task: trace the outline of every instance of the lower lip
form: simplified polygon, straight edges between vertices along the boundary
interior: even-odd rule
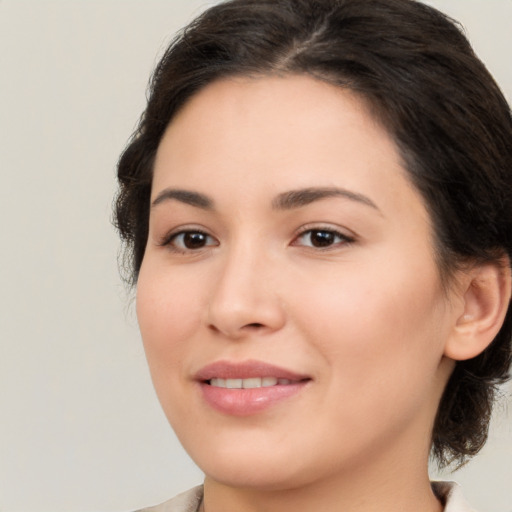
[[[308,381],[300,381],[300,382],[283,385],[246,389],[231,389],[212,386],[201,381],[200,385],[204,399],[212,408],[224,414],[238,416],[247,416],[259,413],[285,400],[298,394],[306,386]]]

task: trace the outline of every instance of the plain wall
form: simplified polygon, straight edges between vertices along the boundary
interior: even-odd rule
[[[2,237],[0,275],[0,512],[123,511],[162,501],[201,481],[201,475],[177,443],[154,396],[136,325],[131,297],[120,281],[116,265],[118,239],[110,223],[116,161],[143,108],[147,81],[155,61],[175,31],[212,3],[201,0],[31,0],[0,0],[0,220]],[[463,484],[469,501],[483,512],[512,512],[512,423],[510,387],[500,407],[488,445],[477,459],[452,477]],[[511,100],[512,0],[439,0],[432,3],[463,22],[476,49]]]

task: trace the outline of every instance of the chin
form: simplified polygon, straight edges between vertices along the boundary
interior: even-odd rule
[[[264,490],[279,490],[290,489],[306,483],[311,469],[301,463],[301,458],[296,454],[280,453],[273,449],[260,448],[254,445],[248,449],[240,449],[240,443],[233,443],[232,447],[224,447],[210,450],[198,449],[186,450],[201,470],[205,473],[206,477],[227,486],[241,488]],[[276,446],[270,444],[266,446]]]
[[[274,466],[271,470],[268,465],[257,467],[253,464],[232,464],[227,467],[217,465],[210,471],[206,470],[205,474],[207,478],[215,481],[227,486],[237,488],[252,489],[260,491],[282,491],[304,486],[308,483],[308,479],[299,471],[298,474],[281,467]]]
[[[260,491],[285,491],[307,486],[343,469],[338,458],[334,460],[325,454],[315,453],[296,444],[280,450],[274,449],[279,444],[254,445],[245,450],[235,445],[231,447],[225,445],[221,448],[206,450],[188,451],[191,456],[207,478],[227,486],[237,488],[252,489]]]

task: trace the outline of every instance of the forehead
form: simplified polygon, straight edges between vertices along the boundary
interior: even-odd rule
[[[246,137],[249,128],[252,136],[259,131],[258,140],[253,139],[254,144],[266,141],[269,149],[275,149],[278,145],[295,138],[300,134],[313,140],[315,134],[333,132],[350,125],[355,129],[363,126],[368,140],[373,139],[376,132],[388,139],[389,144],[393,145],[391,139],[371,114],[364,99],[353,91],[304,75],[264,76],[253,77],[235,77],[218,80],[210,84],[190,98],[171,121],[163,138],[186,139],[201,138],[203,144],[212,141],[211,135],[215,134],[215,145],[219,148],[224,141],[233,142],[235,134],[239,136],[238,141],[249,147],[251,139]]]

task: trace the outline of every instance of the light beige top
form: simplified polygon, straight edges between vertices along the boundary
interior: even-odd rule
[[[201,485],[180,494],[169,500],[161,504],[141,509],[136,512],[198,512],[203,496],[203,486]]]
[[[198,512],[203,496],[203,486],[198,486],[180,494],[174,498],[159,505],[145,508],[137,512]],[[467,503],[463,496],[459,485],[453,482],[432,482],[432,487],[436,495],[441,501],[445,505],[444,512],[474,512]]]

